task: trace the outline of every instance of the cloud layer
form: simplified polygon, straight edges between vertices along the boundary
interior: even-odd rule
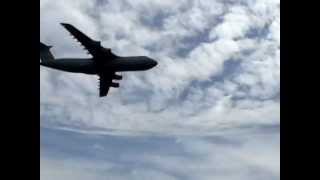
[[[159,61],[159,67],[146,72],[125,73],[120,89],[112,90],[107,98],[98,98],[97,77],[78,74],[70,74],[40,67],[41,81],[41,161],[40,180],[61,179],[113,179],[117,180],[132,179],[142,180],[146,179],[187,180],[199,179],[242,180],[271,180],[280,179],[280,101],[280,0],[182,0],[178,2],[169,0],[78,0],[74,1],[58,0],[40,0],[41,18],[40,22],[41,30],[40,39],[45,43],[54,46],[53,51],[56,57],[88,57],[80,47],[58,23],[63,22],[71,23],[96,40],[102,40],[103,46],[112,48],[115,53],[125,56],[136,55],[147,55]]]
[[[40,68],[41,78],[41,127],[60,128],[91,133],[135,135],[139,134],[180,135],[205,135],[247,127],[259,127],[279,125],[280,73],[280,0],[220,1],[202,0],[198,1],[184,0],[177,3],[173,1],[149,1],[145,0],[129,1],[125,0],[113,1],[88,1],[84,0],[70,1],[59,0],[55,1],[41,0],[40,8],[41,12],[41,41],[56,46],[53,50],[57,57],[87,56],[58,23],[63,22],[70,22],[95,39],[103,41],[103,45],[111,48],[117,53],[123,55],[147,55],[158,60],[160,64],[158,68],[147,72],[133,73],[125,73],[120,89],[112,90],[109,97],[100,100],[97,96],[97,77],[71,74]]]
[[[228,135],[220,136],[212,136],[204,138],[194,137],[117,137],[105,135],[87,135],[47,129],[43,129],[41,143],[42,143],[41,168],[40,178],[43,180],[60,179],[83,180],[88,179],[97,180],[102,179],[123,180],[127,179],[140,180],[158,179],[165,180],[194,180],[198,179],[205,180],[213,179],[226,180],[273,180],[280,179],[280,141],[278,128],[266,128],[264,129],[242,132],[234,132]]]

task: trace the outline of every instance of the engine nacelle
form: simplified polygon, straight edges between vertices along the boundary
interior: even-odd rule
[[[114,88],[119,88],[120,86],[120,84],[118,83],[112,82],[111,81],[110,86]]]
[[[114,74],[113,77],[113,79],[118,80],[122,80],[124,78],[120,75]]]

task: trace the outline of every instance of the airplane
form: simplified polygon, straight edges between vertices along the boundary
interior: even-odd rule
[[[72,25],[65,23],[60,23],[84,48],[88,54],[92,56],[91,58],[72,58],[56,59],[53,55],[50,50],[53,47],[40,42],[40,65],[45,67],[72,73],[81,73],[89,75],[97,75],[99,78],[99,96],[103,97],[107,96],[109,91],[110,87],[115,88],[119,88],[120,86],[119,82],[114,82],[114,80],[122,80],[122,75],[117,74],[117,72],[136,71],[143,71],[151,69],[158,65],[157,61],[145,56],[125,57],[121,57],[115,54],[108,48],[103,47],[99,41],[95,41],[89,37]]]

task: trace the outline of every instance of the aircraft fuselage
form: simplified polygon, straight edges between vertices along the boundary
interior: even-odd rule
[[[103,47],[100,41],[95,41],[79,30],[70,24],[62,23],[61,24],[83,47],[93,58],[82,59],[78,58],[74,58],[56,59],[50,50],[52,47],[45,44],[40,41],[39,47],[40,49],[40,65],[58,70],[74,73],[80,73],[92,75],[97,75],[99,79],[99,96],[102,97],[107,96],[111,86],[113,88],[120,88],[119,80],[122,80],[122,75],[117,74],[117,72],[132,71],[143,71],[148,70],[154,67],[158,64],[155,60],[145,56],[140,56],[122,57],[117,55],[112,52],[110,48]]]
[[[41,62],[39,63],[43,66],[51,68],[68,72],[77,73],[81,73],[93,75],[103,72],[114,72],[137,71],[141,71],[148,70],[156,66],[157,62],[147,57],[143,56],[139,56],[135,57],[121,57],[114,59],[106,61],[103,65],[97,65],[93,59],[57,59],[53,61]]]

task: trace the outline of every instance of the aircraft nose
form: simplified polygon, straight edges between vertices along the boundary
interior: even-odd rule
[[[153,59],[147,57],[146,56],[144,61],[143,61],[145,65],[146,68],[149,69],[153,68],[158,65],[158,62]]]
[[[157,66],[158,64],[158,62],[154,60],[150,61],[153,63],[151,63],[153,67]]]
[[[154,60],[149,58],[148,61],[149,59],[149,63],[152,68],[158,65],[158,62]]]

